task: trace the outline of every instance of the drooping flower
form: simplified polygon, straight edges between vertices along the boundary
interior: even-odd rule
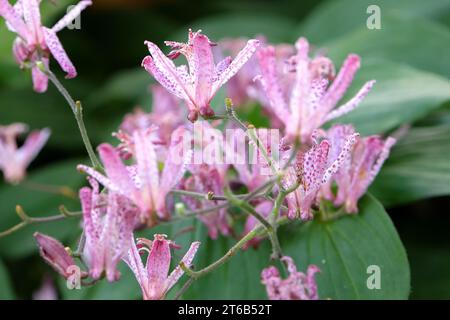
[[[220,168],[212,165],[203,164],[199,165],[193,165],[189,166],[189,170],[192,174],[191,176],[183,180],[180,185],[181,189],[196,192],[207,194],[210,192],[218,196],[223,195],[223,190],[225,186],[225,170],[220,170]],[[230,235],[231,231],[231,228],[228,222],[227,212],[227,208],[221,208],[206,214],[198,215],[198,219],[204,223],[207,227],[209,236],[213,239],[217,239],[219,233],[226,236]],[[200,199],[187,196],[183,196],[182,198],[189,208],[194,211],[206,209],[216,206],[220,204],[218,201],[205,199]]]
[[[57,240],[52,237],[37,232],[33,234],[39,248],[41,257],[57,272],[66,279],[72,275],[76,266],[76,265],[73,259],[66,250],[64,246]],[[79,274],[83,277],[87,276],[86,272],[82,272]]]
[[[315,274],[321,270],[318,267],[314,265],[309,266],[306,274],[298,271],[291,257],[283,256],[282,261],[286,263],[289,274],[288,278],[282,279],[277,268],[272,266],[263,270],[261,274],[262,282],[266,287],[267,295],[270,300],[317,300],[319,299],[316,281],[315,280]]]
[[[312,59],[308,57],[309,45],[306,39],[301,38],[296,42],[297,54],[290,58],[286,74],[280,74],[276,67],[275,47],[269,46],[260,50],[257,55],[260,63],[261,75],[256,79],[260,80],[272,108],[279,119],[284,122],[286,133],[290,140],[299,139],[305,143],[310,143],[311,134],[325,123],[343,115],[355,109],[370,91],[375,82],[374,80],[367,82],[354,97],[344,104],[335,109],[337,103],[341,100],[351,83],[356,72],[360,66],[360,58],[354,54],[349,54],[336,77],[334,73],[334,66],[331,60],[322,56]],[[282,83],[284,77],[288,77],[289,84]],[[329,81],[334,80],[329,86]]]
[[[322,140],[319,144],[315,143],[307,152],[299,152],[296,157],[294,164],[290,167],[283,182],[287,190],[296,184],[300,185],[295,190],[287,195],[286,199],[288,206],[288,217],[292,219],[299,216],[303,220],[309,220],[313,218],[311,208],[316,202],[318,194],[322,185],[326,184],[339,169],[351,153],[352,148],[356,141],[357,133],[347,136],[343,146],[336,159],[330,162],[329,159],[330,141],[326,140]]]
[[[92,188],[86,187],[82,188],[79,193],[83,214],[83,227],[86,239],[83,255],[89,267],[89,274],[94,279],[99,279],[104,271],[109,282],[115,281],[120,278],[120,274],[116,267],[119,261],[127,254],[131,244],[130,240],[133,236],[133,232],[137,219],[137,210],[127,198],[111,191],[107,194],[99,194],[99,184],[94,179],[88,178]]]
[[[50,135],[50,129],[44,129],[31,132],[22,146],[19,149],[16,142],[17,137],[27,131],[28,129],[26,125],[22,123],[15,123],[7,126],[0,126],[0,170],[3,172],[5,180],[11,183],[18,183],[23,180],[26,174],[26,169],[31,162],[36,157],[47,141]]]
[[[41,0],[18,0],[13,7],[8,0],[0,0],[0,15],[6,20],[8,28],[13,32],[18,34],[13,46],[13,51],[16,61],[22,66],[29,64],[31,65],[34,90],[37,92],[46,92],[48,84],[48,77],[36,66],[36,62],[41,61],[48,69],[50,56],[54,57],[61,67],[67,74],[66,78],[74,78],[77,74],[75,68],[61,44],[56,34],[71,23],[84,9],[93,3],[89,0],[81,1],[57,23],[51,28],[42,27],[39,7]]]
[[[246,46],[241,50],[233,61],[229,56],[216,65],[214,62],[211,46],[215,45],[208,38],[199,31],[195,32],[189,31],[188,43],[182,43],[170,41],[166,41],[166,45],[170,46],[173,49],[168,58],[153,42],[146,41],[145,44],[147,45],[151,55],[144,58],[142,65],[157,81],[171,93],[186,102],[189,110],[188,119],[194,123],[197,119],[199,114],[204,117],[210,117],[215,114],[210,105],[212,99],[221,86],[237,73],[240,68],[247,62],[256,50],[260,41],[252,39],[248,41]],[[188,65],[175,66],[171,58],[174,59],[182,54],[187,58]]]
[[[392,147],[396,142],[395,138],[389,137],[384,141],[380,136],[374,135],[372,136],[359,138],[354,146],[350,155],[343,163],[336,174],[327,184],[323,186],[323,193],[326,199],[334,201],[334,205],[338,206],[345,205],[345,208],[348,213],[354,213],[358,212],[357,203],[360,198],[365,194],[368,188],[375,178],[389,154]],[[327,135],[332,144],[330,155],[331,160],[335,159],[343,147],[346,135],[354,133],[354,128],[350,125],[336,125],[328,130]],[[333,180],[337,186],[337,193],[335,197],[331,189]]]
[[[128,167],[123,163],[117,150],[112,146],[108,144],[103,144],[98,147],[98,151],[105,168],[107,177],[92,168],[82,165],[78,165],[78,170],[85,172],[94,178],[111,191],[124,196],[131,200],[140,210],[140,217],[142,221],[152,225],[157,224],[157,218],[164,219],[169,218],[169,213],[166,208],[166,197],[173,187],[180,181],[185,171],[186,164],[193,155],[189,152],[184,152],[182,145],[185,129],[182,126],[173,133],[162,173],[159,174],[157,158],[154,145],[144,131],[134,131],[133,136],[133,148],[132,153],[136,164]]]
[[[171,260],[171,255],[170,248],[174,244],[169,240],[167,240],[165,235],[156,234],[153,241],[145,239],[138,239],[137,246],[131,238],[133,244],[124,260],[133,272],[142,290],[144,300],[159,300],[164,299],[167,293],[176,283],[185,272],[178,265],[169,275],[169,271]],[[200,242],[193,242],[185,255],[181,260],[187,267],[191,266],[194,257],[199,247]],[[144,251],[148,252],[148,258],[144,266],[139,251]]]

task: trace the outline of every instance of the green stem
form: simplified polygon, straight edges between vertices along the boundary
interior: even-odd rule
[[[55,86],[60,93],[65,99],[69,105],[74,115],[77,122],[82,139],[92,164],[95,169],[101,169],[102,167],[94,151],[85,127],[83,119],[82,108],[81,104],[78,100],[76,103],[67,90],[52,72],[44,67],[44,71],[47,75],[49,79]]]
[[[16,206],[16,212],[22,221],[16,225],[0,233],[0,238],[7,236],[29,225],[33,224],[50,222],[57,221],[65,219],[69,217],[78,217],[82,215],[81,212],[70,213],[70,215],[64,214],[46,217],[31,217],[26,214],[21,206]]]

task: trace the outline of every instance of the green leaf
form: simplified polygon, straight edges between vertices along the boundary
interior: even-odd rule
[[[2,261],[0,259],[0,300],[10,300],[14,299],[14,295],[9,276],[6,268]]]
[[[389,16],[385,15],[382,21],[382,28],[379,30],[369,30],[365,25],[349,34],[345,36],[323,44],[327,50],[327,54],[335,61],[342,61],[351,51],[361,56],[363,65],[366,59],[373,58],[384,59],[407,64],[419,69],[432,72],[447,77],[450,73],[450,61],[448,58],[448,53],[450,49],[450,30],[433,22],[420,19],[410,19],[406,17],[398,16]]]
[[[402,13],[400,14],[411,17],[417,17],[438,18],[446,14],[449,8],[449,3],[445,0],[424,1],[420,0],[398,0],[394,1],[390,0],[335,0],[331,1],[324,1],[302,22],[295,37],[302,35],[308,37],[312,41],[318,44],[322,44],[326,41],[340,37],[356,29],[364,27],[369,16],[366,11],[369,5],[376,5],[380,6],[382,26],[384,22],[383,20],[385,15]]]
[[[405,250],[392,222],[380,203],[372,196],[368,195],[359,202],[360,213],[356,215],[344,217],[333,222],[322,223],[314,222],[306,224],[298,230],[290,227],[284,235],[285,239],[294,239],[284,246],[286,254],[291,255],[303,271],[311,263],[318,266],[322,271],[317,277],[320,298],[324,299],[328,298],[335,299],[407,299],[410,292],[410,274],[408,262]],[[368,290],[367,283],[368,277],[367,268],[373,265],[380,267],[381,273],[381,289]]]
[[[406,136],[397,143],[379,175],[371,188],[372,192],[386,205],[396,205],[433,196],[450,195],[450,125],[442,125],[434,127],[412,128]]]
[[[78,172],[75,167],[82,161],[70,160],[58,164],[54,164],[30,174],[28,178],[21,185],[15,186],[11,186],[3,185],[0,190],[0,230],[3,231],[17,224],[21,221],[15,212],[16,205],[21,205],[28,215],[34,217],[39,217],[55,215],[59,214],[58,207],[63,204],[70,210],[76,211],[80,208],[78,199],[70,199],[58,194],[42,191],[43,185],[52,186],[62,186],[69,187],[76,193],[85,180],[84,176]],[[37,248],[32,235],[36,231],[48,234],[57,238],[62,241],[67,240],[69,236],[82,232],[77,226],[79,219],[74,218],[53,222],[30,225],[6,237],[0,238],[0,255],[9,258],[22,257],[31,253],[36,252]]]
[[[450,99],[450,81],[434,74],[417,70],[407,66],[382,60],[371,60],[365,62],[356,76],[348,95],[342,101],[346,101],[359,90],[366,81],[373,79],[378,80],[372,90],[357,109],[342,117],[335,120],[340,123],[352,123],[362,135],[381,133],[393,129],[404,123],[410,123],[422,117]]]

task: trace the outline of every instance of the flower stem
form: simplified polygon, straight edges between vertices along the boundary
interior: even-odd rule
[[[75,212],[68,214],[68,213],[57,215],[45,217],[31,217],[26,214],[22,207],[18,205],[16,208],[16,213],[22,221],[16,225],[7,230],[0,232],[0,238],[5,237],[21,229],[30,224],[43,223],[62,220],[71,217],[77,217],[81,216],[81,212]]]
[[[83,119],[82,108],[80,101],[75,102],[67,90],[57,78],[49,69],[45,69],[45,73],[46,73],[49,79],[55,86],[60,93],[65,99],[69,105],[74,115],[77,122],[82,139],[92,164],[95,169],[101,169],[102,167],[94,151],[85,127]]]

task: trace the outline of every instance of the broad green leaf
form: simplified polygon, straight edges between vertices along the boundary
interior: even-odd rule
[[[383,27],[379,30],[369,30],[364,26],[343,37],[335,39],[324,44],[328,55],[335,61],[342,61],[351,51],[361,56],[363,63],[365,59],[372,58],[384,59],[406,64],[408,64],[418,69],[428,71],[448,77],[450,73],[450,62],[448,58],[448,52],[450,52],[450,30],[440,25],[421,19],[411,19],[401,16],[385,16],[383,19]]]
[[[334,0],[332,1],[324,1],[310,14],[302,21],[295,37],[302,35],[307,37],[318,44],[322,44],[326,41],[338,38],[352,31],[366,26],[368,16],[367,9],[370,5],[375,5],[380,6],[382,27],[384,22],[385,15],[394,14],[400,14],[411,17],[441,18],[450,8],[448,1],[444,0],[423,1],[421,0],[353,0]]]
[[[436,196],[446,195],[450,194],[450,125],[443,125],[434,127],[414,128],[409,131],[406,136],[397,143],[371,189],[374,194],[386,205],[395,205],[429,197]]]
[[[9,276],[6,267],[0,259],[0,300],[10,300],[14,299],[14,295]]]
[[[320,267],[322,271],[317,277],[320,297],[324,299],[406,299],[409,294],[409,266],[403,246],[389,217],[376,199],[368,195],[359,203],[360,211],[358,215],[345,217],[335,221],[324,223],[317,220],[303,225],[295,224],[280,229],[280,240],[285,254],[293,257],[301,270],[305,270],[309,264],[313,263]],[[230,261],[213,272],[195,282],[183,297],[187,299],[259,299],[266,298],[266,293],[260,281],[260,272],[269,265],[270,247],[266,240],[258,249],[237,253]],[[203,239],[195,264],[196,268],[201,268],[213,262],[224,254],[235,242],[231,239],[210,240],[206,236],[206,230],[199,226],[190,240]],[[368,276],[367,268],[373,264],[381,268],[381,290],[369,290],[366,285]]]
[[[352,123],[362,135],[381,133],[395,128],[404,123],[410,123],[424,116],[432,110],[436,109],[450,98],[450,81],[434,74],[414,69],[408,66],[381,60],[363,60],[362,67],[356,76],[349,93],[344,101],[357,92],[366,81],[373,79],[378,80],[372,90],[357,109],[342,117],[335,120],[340,123]]]
[[[15,212],[16,205],[21,205],[28,215],[34,217],[50,216],[59,214],[58,209],[60,205],[64,205],[70,210],[78,211],[80,207],[77,198],[70,198],[57,194],[46,191],[45,189],[64,186],[70,188],[75,192],[74,196],[77,197],[78,188],[82,185],[85,180],[84,176],[76,171],[76,165],[82,161],[72,160],[51,165],[32,173],[21,185],[15,186],[1,185],[0,190],[0,230],[3,231],[14,226],[21,221]],[[37,250],[34,240],[32,236],[35,231],[46,233],[63,241],[68,239],[69,236],[81,231],[76,224],[80,223],[78,218],[72,218],[60,221],[30,225],[6,237],[0,238],[0,255],[12,258],[25,256]]]
[[[296,239],[285,244],[285,251],[295,259],[301,269],[305,269],[307,265],[312,263],[318,266],[322,271],[317,277],[320,298],[324,299],[328,298],[335,299],[407,299],[410,292],[410,274],[408,262],[405,250],[392,222],[380,203],[372,196],[368,195],[359,202],[359,214],[339,219],[333,222],[323,223],[309,223],[297,230],[291,227],[285,234],[285,239]],[[381,289],[368,289],[367,282],[370,275],[367,271],[369,266],[376,266],[380,268],[381,274]]]

